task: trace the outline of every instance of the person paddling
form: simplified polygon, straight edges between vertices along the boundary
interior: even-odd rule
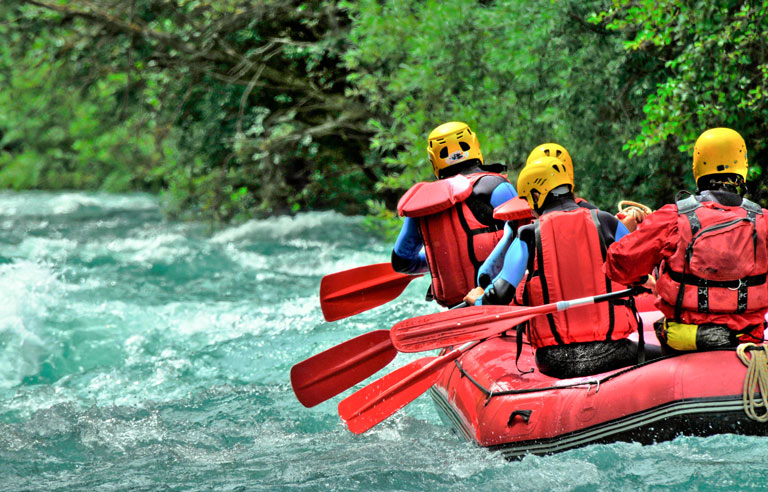
[[[605,293],[625,288],[610,281],[601,271],[607,247],[628,234],[627,228],[612,214],[598,210],[579,207],[573,196],[573,179],[560,159],[551,156],[541,158],[525,166],[518,177],[517,186],[519,194],[527,200],[538,219],[520,228],[517,237],[506,252],[501,271],[486,291],[479,287],[469,292],[465,299],[468,304],[509,304],[516,298],[517,304],[533,306]],[[627,338],[637,327],[637,321],[626,301],[621,299],[530,319],[530,338],[539,370],[548,375],[562,378],[577,377],[606,371],[631,364],[636,360],[636,348]]]
[[[493,218],[493,209],[518,195],[513,186],[501,173],[505,169],[502,164],[485,165],[477,136],[465,122],[448,122],[437,127],[429,134],[427,150],[437,181],[416,183],[401,199],[398,205],[398,213],[405,218],[392,253],[391,263],[394,270],[401,273],[415,274],[429,271],[433,280],[427,296],[445,307],[459,304],[468,290],[474,287],[478,269],[503,235],[504,222]]]
[[[694,144],[692,170],[698,189],[695,195],[679,192],[675,203],[666,205],[648,216],[631,236],[609,248],[604,271],[613,280],[627,284],[647,283],[658,290],[657,306],[665,316],[653,326],[664,350],[669,353],[730,347],[746,342],[760,343],[763,339],[765,315],[768,310],[766,231],[765,209],[744,197],[748,165],[746,144],[739,133],[729,128],[713,128],[702,133]],[[648,275],[658,266],[660,271],[658,281]]]

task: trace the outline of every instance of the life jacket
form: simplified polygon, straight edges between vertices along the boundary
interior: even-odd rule
[[[580,208],[572,211],[558,211],[545,214],[534,223],[535,237],[535,252],[529,266],[529,273],[518,288],[518,303],[524,303],[532,306],[608,293],[626,288],[613,282],[604,275],[602,269],[607,249],[596,209]],[[563,344],[624,339],[637,328],[637,322],[629,302],[622,298],[536,317],[530,320],[531,342],[534,348]]]
[[[766,250],[766,222],[761,207],[744,198],[740,206],[725,206],[713,201],[700,201],[693,195],[676,202],[678,213],[678,241],[675,253],[661,266],[661,274],[657,282],[658,293],[666,303],[675,307],[675,320],[680,323],[682,311],[693,311],[701,313],[748,313],[765,310],[768,306],[768,287],[766,280],[768,261]]]
[[[475,173],[467,176],[459,175],[433,182],[422,182],[415,185],[402,197],[398,205],[398,213],[402,216],[417,218],[424,243],[426,256],[432,280],[431,295],[442,306],[452,306],[461,302],[468,291],[475,287],[478,270],[503,235],[503,221],[494,221],[491,226],[480,223],[465,201],[471,196],[474,184],[483,176],[502,176],[495,173]]]

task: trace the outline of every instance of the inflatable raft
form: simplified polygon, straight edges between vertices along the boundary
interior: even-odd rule
[[[464,438],[513,458],[525,454],[548,454],[595,443],[634,441],[646,444],[672,439],[679,435],[705,436],[722,433],[768,435],[768,425],[749,418],[745,412],[742,393],[747,368],[734,349],[692,353],[671,357],[659,357],[640,364],[592,376],[570,379],[555,379],[537,371],[531,347],[525,341],[522,355],[516,363],[516,339],[514,335],[491,338],[477,345],[444,369],[430,393],[443,419]],[[658,312],[643,312],[646,344],[658,344],[651,323],[662,315]]]

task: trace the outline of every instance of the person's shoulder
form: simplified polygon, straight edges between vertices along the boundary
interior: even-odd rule
[[[596,211],[598,216],[598,220],[602,223],[614,224],[621,221],[614,215],[608,212],[603,210],[597,209]]]
[[[494,173],[489,173],[483,175],[479,177],[476,183],[476,186],[482,183],[485,185],[490,185],[494,187],[501,185],[507,184],[511,184],[508,179],[504,176],[500,174]]]
[[[512,196],[516,196],[516,193],[512,184],[503,176],[499,174],[484,174],[479,177],[473,185],[473,192],[476,194],[481,194],[490,195],[498,189],[503,190],[507,189]]]
[[[573,200],[577,203],[579,207],[592,210],[597,209],[599,208],[586,200],[586,199],[578,197]]]

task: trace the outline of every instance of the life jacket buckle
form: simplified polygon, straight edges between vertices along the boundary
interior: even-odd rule
[[[733,288],[729,287],[728,286],[728,290],[735,291],[736,291],[746,286],[744,279],[739,279],[739,282],[737,286]]]

